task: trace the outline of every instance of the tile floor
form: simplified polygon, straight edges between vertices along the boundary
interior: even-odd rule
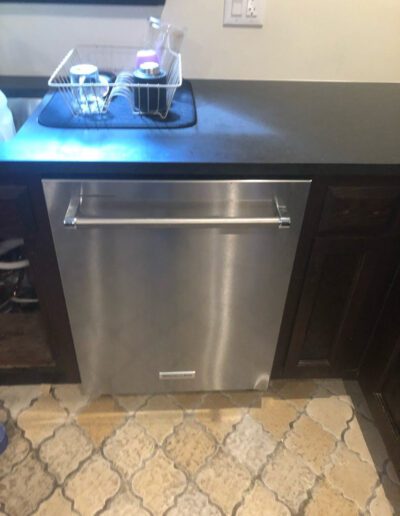
[[[382,516],[400,514],[400,484],[357,384],[335,380],[313,381],[273,381],[268,393],[218,393],[183,395],[104,397],[92,400],[81,394],[78,386],[25,386],[0,388],[0,419],[6,422],[10,439],[9,447],[0,458],[0,513],[12,516],[23,516],[31,514],[55,516],[126,515],[211,516],[235,514],[239,516],[286,515],[361,515]]]

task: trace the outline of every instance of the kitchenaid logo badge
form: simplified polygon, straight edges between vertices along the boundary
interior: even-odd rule
[[[196,371],[160,371],[159,374],[159,379],[162,380],[185,380],[194,379],[196,375]]]

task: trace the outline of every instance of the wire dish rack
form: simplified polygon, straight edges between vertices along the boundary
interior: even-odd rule
[[[135,83],[134,78],[135,63],[137,52],[143,47],[120,47],[93,45],[87,45],[74,48],[67,53],[55,70],[48,81],[48,86],[62,95],[73,116],[98,116],[107,114],[114,99],[124,98],[134,115],[151,115],[166,119],[177,88],[182,85],[182,72],[181,55],[168,48],[162,48],[157,51],[161,69],[166,73],[165,84]],[[70,75],[71,66],[91,63],[99,69],[99,82],[75,84],[71,82]]]

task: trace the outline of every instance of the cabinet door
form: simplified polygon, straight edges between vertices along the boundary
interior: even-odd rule
[[[391,366],[385,375],[381,393],[371,392],[367,396],[372,410],[374,414],[377,425],[381,432],[390,456],[399,476],[400,474],[400,334],[395,349],[393,350]]]
[[[400,268],[399,268],[390,289],[360,370],[360,384],[366,397],[375,420],[383,437],[389,453],[400,475],[400,316]]]
[[[368,339],[396,266],[398,254],[397,247],[390,240],[346,237],[320,237],[315,240],[304,282],[286,362],[286,374],[294,376],[356,376]]]
[[[393,364],[390,368],[384,380],[382,391],[382,397],[394,424],[397,429],[398,435],[400,435],[400,348],[394,356]]]

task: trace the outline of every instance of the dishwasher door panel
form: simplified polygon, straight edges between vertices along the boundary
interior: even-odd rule
[[[310,182],[306,181],[92,181],[44,180],[43,185],[83,386],[90,393],[126,393],[267,388]]]

